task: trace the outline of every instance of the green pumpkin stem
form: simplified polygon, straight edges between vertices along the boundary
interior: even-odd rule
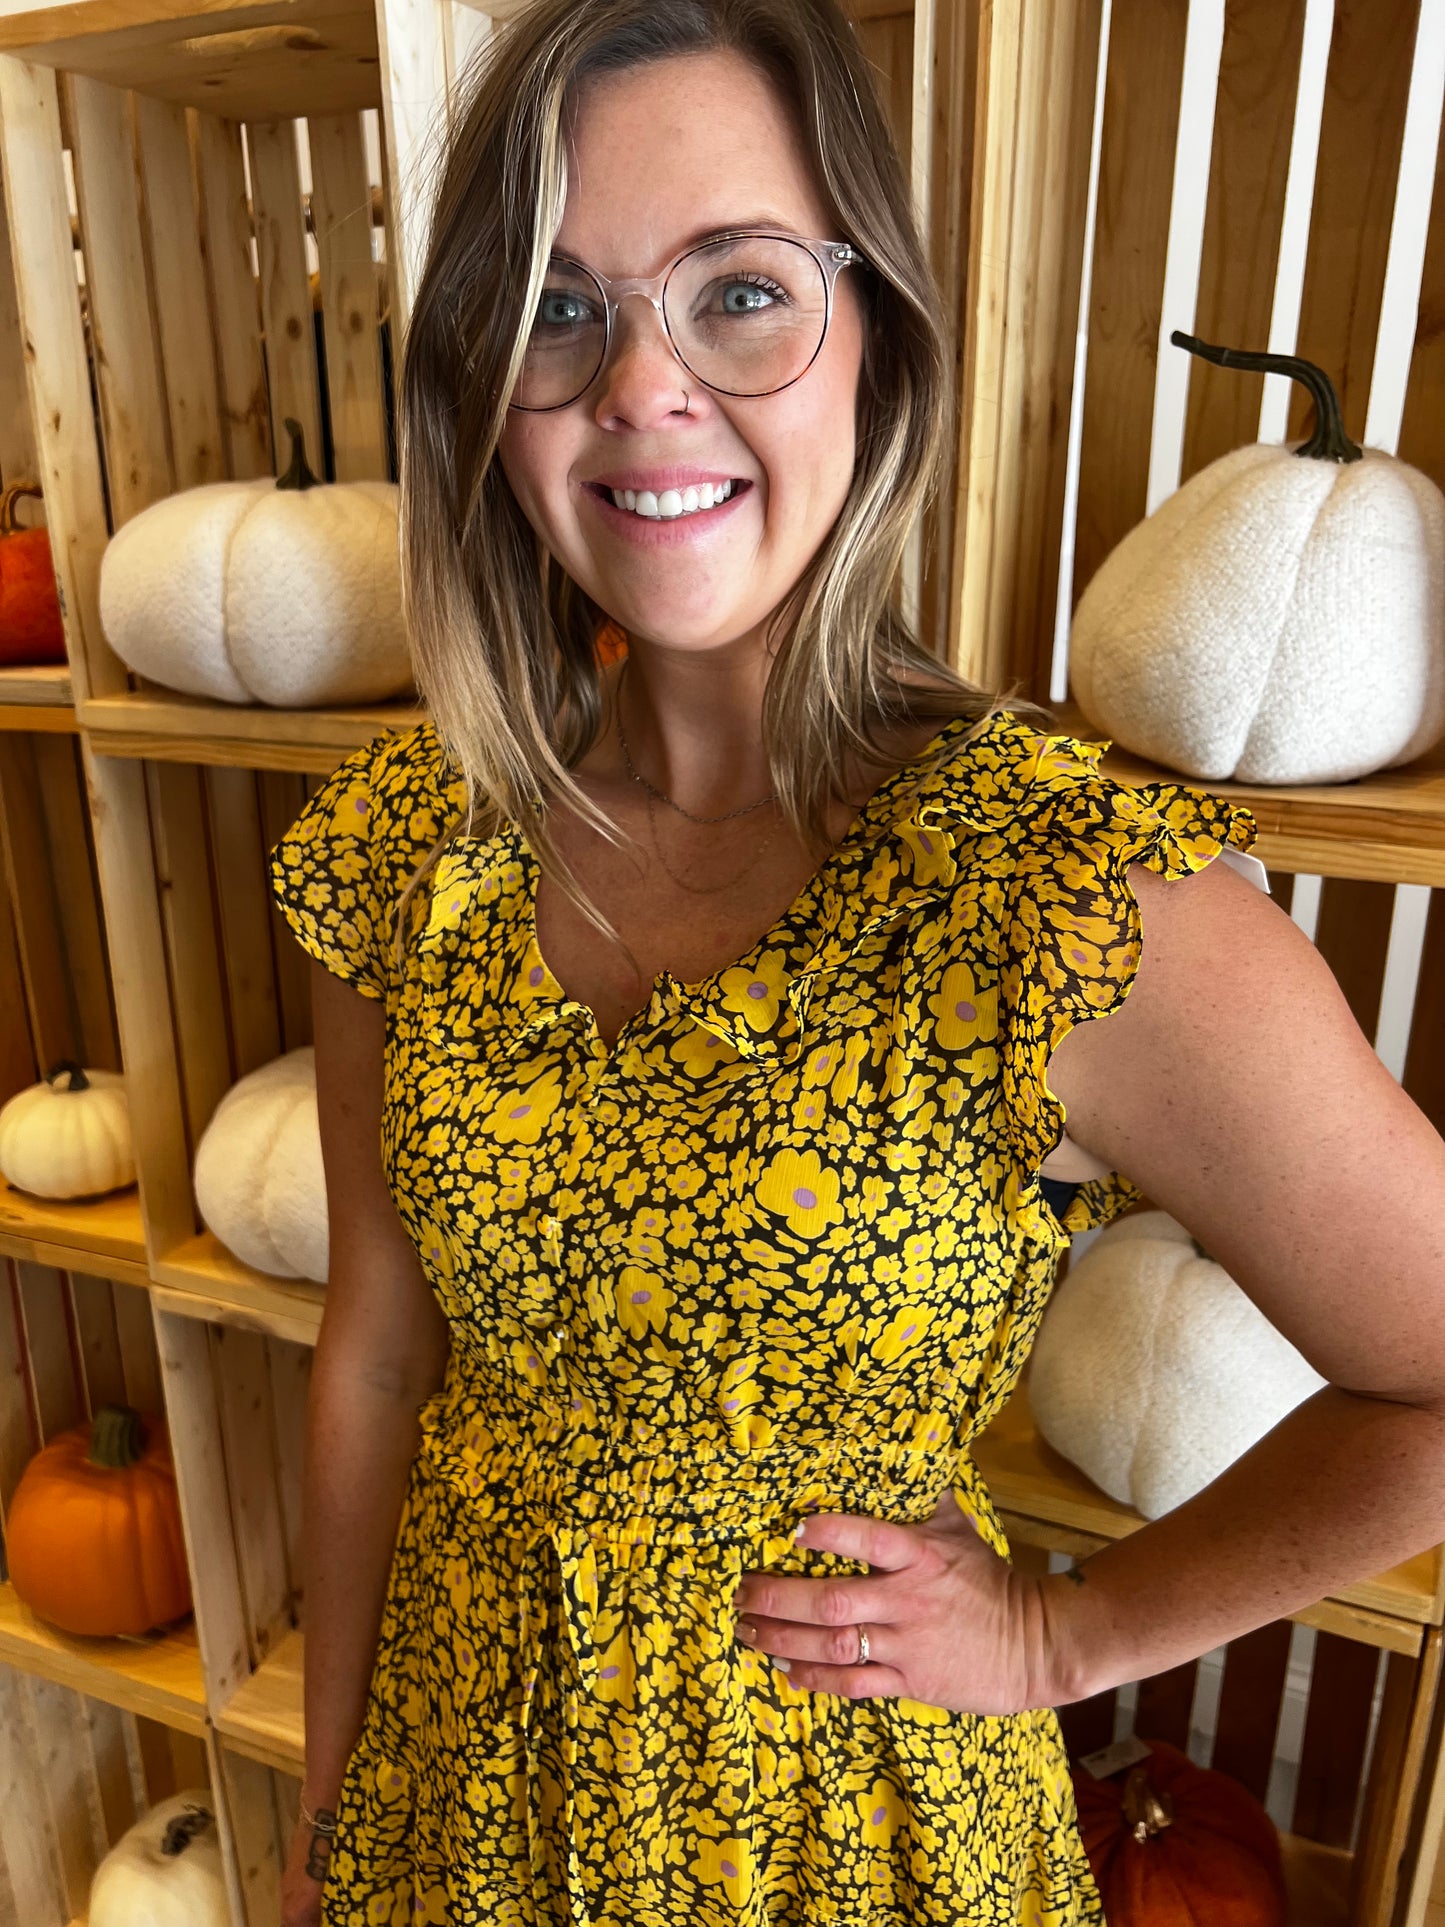
[[[105,1405],[95,1413],[92,1423],[91,1445],[86,1459],[88,1463],[111,1470],[122,1470],[138,1461],[143,1454],[144,1442],[141,1414],[132,1407],[120,1405]]]
[[[1122,1807],[1125,1824],[1136,1842],[1142,1845],[1169,1827],[1174,1818],[1172,1801],[1166,1793],[1156,1791],[1149,1781],[1147,1765],[1141,1764],[1129,1774],[1122,1796]]]
[[[1210,344],[1182,331],[1173,330],[1170,343],[1223,367],[1284,375],[1305,385],[1315,405],[1314,429],[1309,439],[1294,451],[1298,456],[1350,464],[1361,459],[1364,451],[1345,432],[1339,400],[1331,380],[1321,367],[1299,356],[1241,350]]]
[[[304,449],[304,432],[299,422],[293,417],[285,417],[284,425],[291,438],[291,454],[290,465],[278,479],[276,485],[278,489],[304,490],[319,485],[319,479],[308,467]]]
[[[63,1075],[68,1075],[69,1081],[65,1088],[69,1092],[80,1092],[90,1088],[90,1082],[80,1064],[72,1060],[62,1060],[53,1066],[46,1074],[45,1082],[52,1085]]]

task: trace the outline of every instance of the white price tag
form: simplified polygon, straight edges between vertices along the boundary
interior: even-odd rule
[[[1137,1736],[1132,1735],[1079,1758],[1077,1764],[1098,1780],[1107,1778],[1149,1757],[1152,1750],[1148,1743]]]

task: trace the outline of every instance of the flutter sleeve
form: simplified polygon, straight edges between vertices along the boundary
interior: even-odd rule
[[[1246,853],[1259,832],[1249,809],[1177,782],[1130,787],[1103,774],[1097,764],[1110,743],[1050,738],[1020,831],[1018,858],[1003,910],[999,977],[1003,1088],[1013,1166],[1010,1187],[1016,1209],[1039,1235],[1058,1240],[1109,1222],[1143,1195],[1126,1175],[1112,1171],[1081,1182],[1058,1217],[1040,1185],[1040,1165],[1065,1135],[1066,1108],[1047,1083],[1048,1064],[1059,1043],[1077,1024],[1115,1012],[1128,997],[1142,956],[1142,916],[1126,873],[1136,860],[1167,880],[1181,879],[1204,868],[1227,847]]]
[[[270,879],[273,896],[302,948],[364,995],[379,1000],[386,992],[385,922],[378,883],[374,837],[376,744],[368,744],[350,754],[315,793],[270,854]]]

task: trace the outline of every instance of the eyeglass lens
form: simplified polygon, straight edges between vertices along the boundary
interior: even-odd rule
[[[825,272],[810,250],[789,240],[765,236],[741,236],[707,244],[688,253],[673,267],[663,294],[664,315],[673,344],[686,366],[705,384],[730,394],[756,397],[786,386],[804,372],[820,347],[827,322],[828,292]],[[554,259],[538,304],[513,400],[525,408],[559,407],[583,394],[599,370],[606,347],[606,301],[600,285],[586,269]]]

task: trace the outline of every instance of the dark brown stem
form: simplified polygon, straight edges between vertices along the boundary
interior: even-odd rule
[[[1328,375],[1317,365],[1301,357],[1236,349],[1210,344],[1177,329],[1171,333],[1171,343],[1223,367],[1284,375],[1305,385],[1314,401],[1315,421],[1311,437],[1293,452],[1300,456],[1349,464],[1362,459],[1363,451],[1345,432],[1339,401]]]
[[[319,485],[319,479],[310,469],[307,463],[304,448],[304,432],[299,422],[293,417],[286,417],[283,423],[291,438],[291,457],[289,466],[278,479],[276,485],[278,489],[304,490]]]
[[[65,1088],[68,1092],[80,1092],[90,1088],[90,1082],[80,1064],[72,1060],[62,1060],[48,1071],[45,1081],[53,1086],[61,1076],[68,1076],[69,1081]]]

